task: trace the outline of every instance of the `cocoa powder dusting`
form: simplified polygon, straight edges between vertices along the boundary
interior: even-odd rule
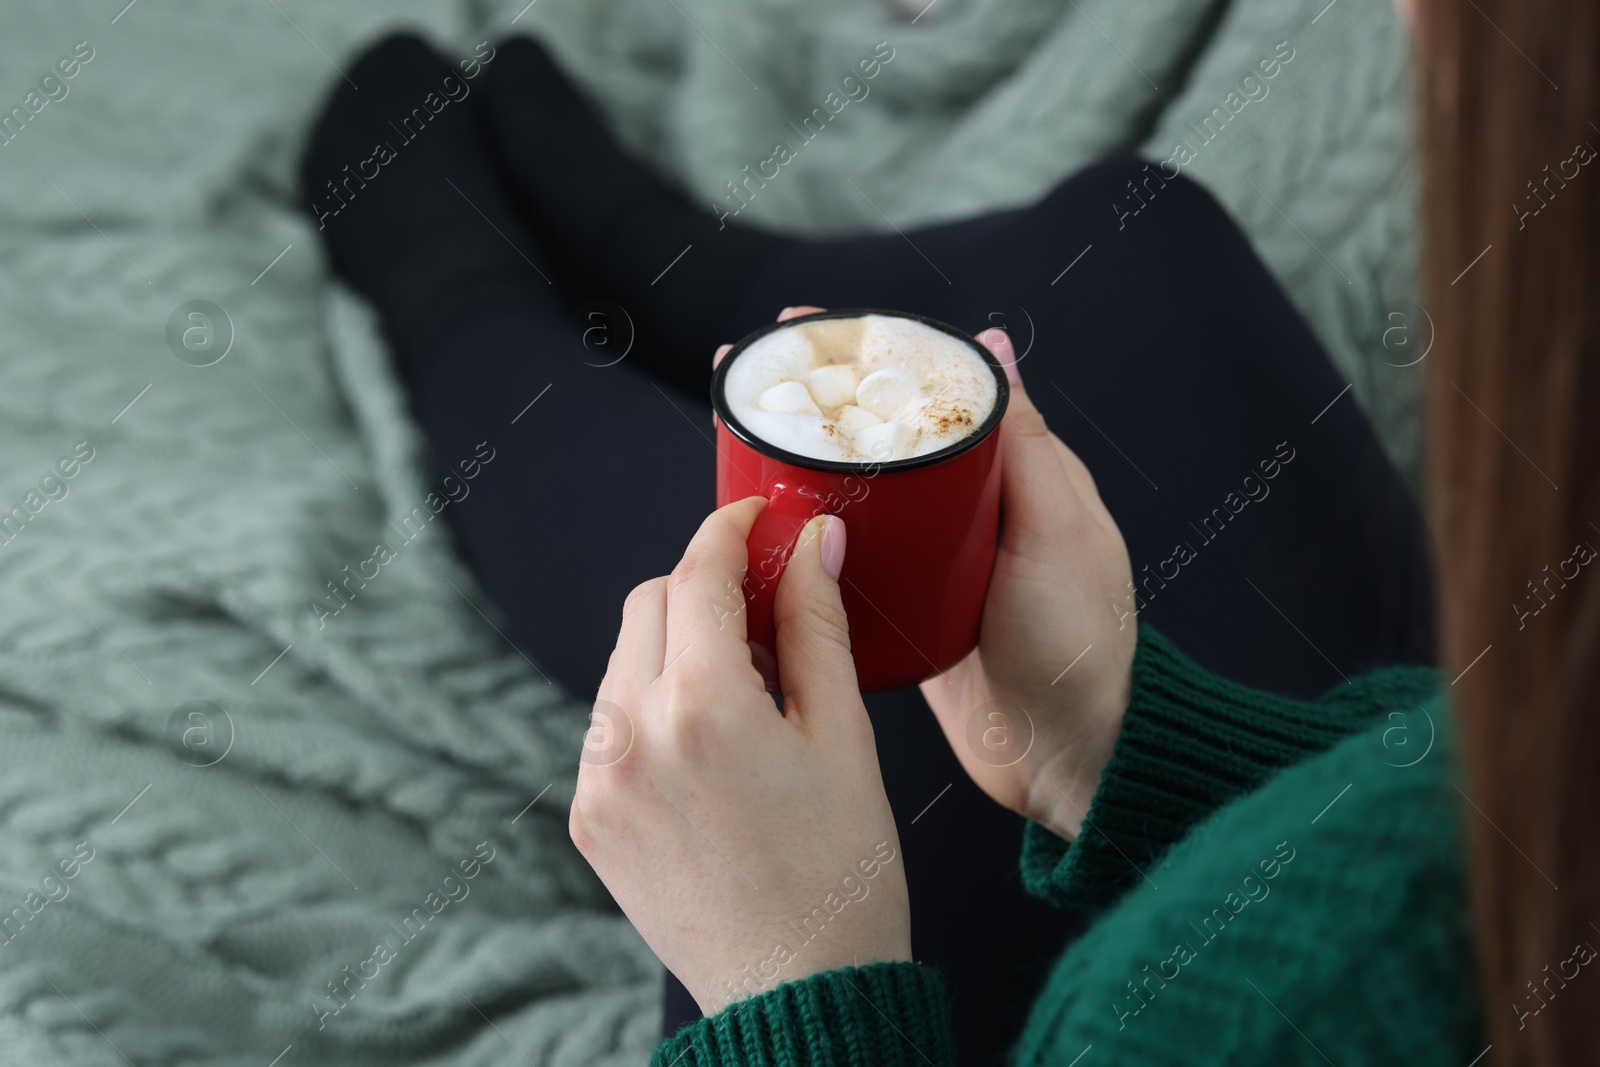
[[[936,414],[933,418],[933,428],[937,434],[946,435],[958,429],[963,435],[969,431],[974,424],[974,420],[969,409],[965,407]]]
[[[921,411],[917,420],[924,433],[950,440],[958,440],[972,432],[976,422],[970,407],[956,400],[943,400],[941,390]]]

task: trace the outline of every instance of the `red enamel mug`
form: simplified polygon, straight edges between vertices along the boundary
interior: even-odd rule
[[[805,524],[816,515],[832,512],[845,520],[848,540],[840,582],[859,688],[867,693],[913,686],[954,666],[975,647],[997,546],[1001,476],[1000,425],[1010,393],[1004,370],[983,344],[953,327],[915,314],[874,309],[838,309],[801,316],[762,327],[737,343],[718,365],[711,385],[717,437],[717,506],[757,494],[769,501],[748,538],[748,567],[743,589],[748,640],[761,673],[775,679],[774,597],[779,578]],[[815,459],[783,450],[754,436],[731,412],[723,394],[728,370],[751,344],[773,332],[816,321],[869,315],[911,319],[947,334],[972,348],[993,371],[997,390],[993,411],[968,437],[935,452],[894,461],[856,463]]]

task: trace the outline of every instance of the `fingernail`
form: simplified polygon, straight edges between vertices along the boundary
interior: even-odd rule
[[[1001,328],[990,328],[980,338],[1001,365],[1009,383],[1013,385],[1020,385],[1020,378],[1016,365],[1016,356],[1007,332]]]
[[[820,546],[821,561],[823,568],[835,582],[839,580],[846,552],[846,534],[845,523],[837,516],[829,515],[824,517]]]
[[[781,318],[795,309],[791,306],[786,306],[780,310],[777,317]]]

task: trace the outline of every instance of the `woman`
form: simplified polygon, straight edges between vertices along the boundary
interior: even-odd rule
[[[922,691],[974,786],[1028,822],[1021,875],[1029,893],[1097,913],[1039,990],[1017,1050],[1022,1062],[1299,1059],[1562,1062],[1593,1045],[1584,915],[1599,910],[1582,814],[1595,809],[1580,763],[1600,750],[1581,709],[1593,688],[1598,599],[1574,566],[1582,516],[1597,513],[1594,429],[1576,414],[1598,396],[1582,297],[1592,284],[1591,194],[1578,181],[1517,233],[1502,208],[1533,158],[1566,160],[1593,103],[1594,15],[1549,3],[1503,12],[1426,11],[1430,308],[1440,331],[1429,373],[1445,660],[1453,712],[1438,701],[1439,677],[1411,667],[1430,655],[1428,590],[1416,522],[1362,419],[1345,403],[1310,421],[1342,385],[1225,216],[1195,187],[1177,178],[1149,218],[1053,286],[1059,265],[1105,230],[1104,196],[1141,172],[1117,160],[1070,179],[1036,208],[912,234],[918,254],[957,270],[948,287],[930,285],[898,238],[802,243],[729,227],[727,234],[624,159],[532,46],[503,46],[475,119],[500,154],[495,168],[475,166],[481,133],[465,120],[414,146],[325,223],[336,264],[383,311],[437,452],[474,436],[491,414],[528,421],[527,466],[547,500],[580,501],[587,522],[540,523],[525,482],[461,510],[466,545],[530,649],[582,686],[610,562],[648,558],[700,504],[662,455],[710,466],[682,442],[703,429],[670,382],[700,388],[714,330],[732,337],[784,299],[897,307],[967,324],[1001,303],[1028,306],[1098,360],[1039,354],[1007,420],[1004,543],[977,653]],[[742,535],[761,504],[744,500],[706,519],[670,579],[633,593],[599,696],[628,717],[632,746],[582,767],[572,834],[632,920],[709,1017],[663,1042],[657,1063],[954,1062],[980,1062],[1041,983],[1022,951],[1013,980],[959,943],[965,927],[1054,956],[1067,928],[1019,915],[1001,869],[978,878],[980,841],[944,826],[912,849],[923,803],[893,783],[938,758],[905,702],[865,708],[854,688],[833,579],[847,537],[834,519],[798,552],[779,588],[785,716],[773,715],[734,627],[706,633],[707,605],[743,573]],[[1141,562],[1170,554],[1171,526],[1276,461],[1275,489],[1239,539],[1204,543],[1203,567],[1146,590],[1137,621],[1109,610]],[[569,321],[534,262],[573,295],[606,295],[637,321],[647,373],[627,377],[540,356],[570,348]],[[969,758],[964,716],[994,697],[1027,706],[1038,731],[1036,754],[1003,772]],[[343,145],[367,132],[344,93],[325,119],[306,169],[313,199]],[[355,81],[398,97],[422,82],[380,49]],[[1548,101],[1499,30],[1557,69],[1564,93]],[[537,613],[535,587],[566,575],[571,611]],[[1162,445],[1157,484],[1114,443]],[[1521,586],[1549,562],[1565,584],[1532,601]],[[1493,98],[1462,75],[1492,65]],[[1504,602],[1529,605],[1509,633]],[[1511,337],[1531,354],[1509,371]],[[1456,276],[1485,243],[1493,257]],[[1191,347],[1172,353],[1174,320]],[[567,394],[538,411],[543,387]],[[1463,979],[1477,957],[1479,994]]]
[[[1600,397],[1593,304],[1595,275],[1594,185],[1522,206],[1520,177],[1529,160],[1594,158],[1584,126],[1597,101],[1597,16],[1548,3],[1479,13],[1439,4],[1424,11],[1429,304],[1440,331],[1430,375],[1431,452],[1450,709],[1397,672],[1371,674],[1315,704],[1293,704],[1230,686],[1177,657],[1153,631],[1101,659],[1055,704],[1023,696],[1049,675],[1016,639],[1049,630],[1059,649],[1108,639],[1091,606],[1126,566],[1115,530],[1084,470],[1022,402],[1007,429],[1008,478],[1020,465],[1037,495],[1007,494],[1008,548],[1017,560],[1051,560],[1028,575],[998,570],[978,658],[923,689],[960,752],[960,713],[996,693],[1014,694],[1064,735],[1034,766],[1000,780],[978,762],[968,768],[994,799],[1034,819],[1022,863],[1039,892],[1117,903],[1064,958],[1037,1003],[1019,1049],[1021,1062],[1066,1063],[1101,1051],[1122,1062],[1191,1057],[1196,1060],[1468,1063],[1487,1050],[1501,1063],[1582,1062],[1596,1047],[1599,990],[1579,977],[1596,955],[1595,776],[1583,766],[1600,752],[1594,708],[1600,665],[1600,588],[1580,585],[1600,512],[1600,441],[1585,411]],[[732,973],[804,898],[751,905],[714,856],[698,858],[682,818],[640,787],[670,793],[693,755],[702,831],[741,858],[758,883],[783,884],[784,870],[844,870],[875,836],[896,840],[885,806],[870,794],[873,768],[857,736],[867,722],[836,679],[849,669],[842,633],[808,618],[836,619],[838,602],[818,551],[802,551],[785,580],[793,624],[784,721],[741,707],[757,689],[747,665],[692,654],[655,676],[687,639],[675,606],[724,570],[742,574],[741,533],[760,501],[735,504],[708,519],[670,581],[643,587],[633,598],[602,694],[639,707],[639,759],[631,770],[586,768],[572,817],[574,835],[664,959],[682,976]],[[945,1060],[936,979],[910,960],[900,885],[888,880],[826,948],[798,955],[779,989],[750,998],[662,1045],[658,1062],[845,1062]],[[1468,839],[1475,938],[1457,937],[1456,828]],[[1440,727],[1438,751],[1399,754],[1395,729],[1415,736],[1430,715]],[[1568,95],[1547,94],[1533,61],[1505,49],[1501,31],[1555,69]],[[677,856],[682,874],[651,900],[627,892]],[[1142,883],[1131,884],[1098,839],[1136,857]],[[726,917],[709,937],[691,937],[681,924],[700,913]],[[1463,279],[1456,275],[1485,246],[1502,254]],[[1055,595],[1030,603],[1023,591],[1055,578]],[[768,755],[755,796],[739,780]],[[1562,215],[1528,233],[1529,211]],[[1477,997],[1463,978],[1477,956]],[[1281,912],[1264,913],[1276,882]]]

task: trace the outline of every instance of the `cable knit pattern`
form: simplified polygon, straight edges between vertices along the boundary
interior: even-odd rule
[[[510,646],[448,539],[448,508],[412,538],[405,519],[438,490],[368,313],[331,286],[312,222],[293,206],[294,159],[317,106],[363,44],[401,25],[423,30],[456,56],[505,32],[538,31],[604,105],[627,138],[709,204],[837,89],[843,75],[885,39],[897,55],[740,217],[804,233],[881,229],[1026,203],[1078,166],[1130,146],[1164,159],[1174,136],[1222,103],[1247,68],[1288,38],[1298,55],[1189,167],[1237,216],[1322,335],[1392,444],[1405,438],[1409,371],[1383,367],[1386,300],[1409,296],[1410,231],[1393,221],[1408,204],[1403,41],[1386,0],[1343,0],[1311,25],[1322,2],[1152,0],[1143,5],[942,0],[914,24],[885,5],[772,0],[758,19],[732,0],[601,0],[580,4],[414,0],[108,6],[67,1],[10,9],[0,41],[0,106],[30,116],[0,147],[0,517],[22,508],[0,545],[0,920],[0,1066],[256,1064],[638,1064],[656,1043],[660,969],[565,838],[584,703],[556,691]],[[165,336],[179,306],[197,298],[221,305],[235,335],[227,356],[205,368],[177,360]],[[320,621],[313,609],[382,542],[396,553],[338,614]],[[40,79],[81,40],[93,50],[60,99],[24,106]],[[89,458],[65,482],[40,482],[79,446]],[[482,431],[491,449],[528,398],[509,398],[505,421]],[[468,881],[459,867],[486,841],[495,855]],[[206,700],[226,714],[199,721],[178,709]],[[421,908],[425,932],[406,938],[403,922]],[[446,901],[445,877],[471,896]]]
[[[1075,1063],[1264,1065],[1284,1063],[1458,1067],[1483,1051],[1467,936],[1456,803],[1454,738],[1431,671],[1389,671],[1354,681],[1341,700],[1295,701],[1247,689],[1206,673],[1148,629],[1143,629],[1125,735],[1092,805],[1139,864],[1079,838],[1071,847],[1032,823],[1022,862],[1030,890],[1052,899],[1084,900],[1105,906],[1094,925],[1062,955],[1035,1003],[1012,1057],[1017,1067],[1063,1067]],[[949,1048],[934,1027],[943,1010],[937,976],[921,965],[897,964],[895,982],[873,999],[874,1014],[830,993],[851,976],[848,969],[814,975],[731,1006],[660,1044],[651,1067],[666,1067],[676,1055],[695,1065],[951,1063]],[[796,1031],[851,1051],[849,1060],[802,1058],[789,1052]],[[1147,819],[1153,838],[1140,842],[1135,828]],[[1260,725],[1264,737],[1249,738],[1248,724]],[[924,1056],[906,1059],[912,1041]]]

